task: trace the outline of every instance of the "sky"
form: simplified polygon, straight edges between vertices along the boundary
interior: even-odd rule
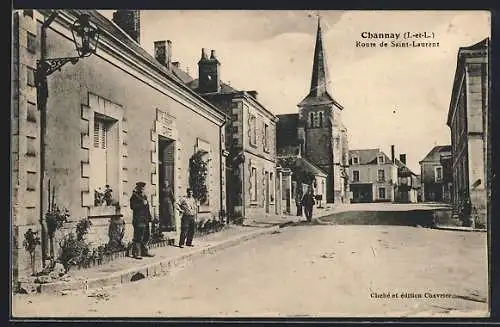
[[[143,10],[141,14],[141,45],[153,55],[153,42],[159,40],[172,40],[172,60],[180,62],[182,69],[187,70],[194,78],[198,77],[197,63],[201,55],[201,49],[215,50],[221,64],[221,79],[239,90],[258,90],[259,101],[275,114],[296,113],[298,104],[309,92],[318,14],[321,18],[323,41],[330,82],[329,93],[344,106],[341,118],[349,132],[349,149],[366,149],[379,148],[390,156],[390,146],[394,144],[396,155],[406,153],[408,166],[417,174],[421,171],[418,163],[436,145],[450,144],[450,131],[446,123],[459,47],[472,45],[490,36],[490,16],[488,11],[262,11],[254,10],[248,11]],[[425,48],[355,47],[356,41],[381,41],[362,39],[361,32],[382,33],[426,32],[434,35],[432,42],[439,42],[439,47]],[[104,15],[111,19],[113,10],[100,10]]]

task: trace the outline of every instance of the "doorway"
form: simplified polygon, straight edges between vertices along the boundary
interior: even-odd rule
[[[159,187],[159,211],[160,227],[162,231],[176,231],[174,204],[175,206],[175,183],[174,172],[175,167],[174,163],[175,157],[175,142],[171,139],[158,135],[158,165]]]

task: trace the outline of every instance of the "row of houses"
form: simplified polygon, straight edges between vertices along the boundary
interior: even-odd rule
[[[489,90],[491,86],[490,75],[490,41],[488,37],[483,40],[470,46],[458,48],[456,67],[446,125],[450,128],[451,144],[436,146],[420,161],[422,181],[422,201],[450,202],[458,215],[463,215],[463,210],[467,203],[470,204],[470,213],[475,223],[481,226],[487,226],[487,218],[490,211],[492,170],[491,161],[491,121],[490,98]]]

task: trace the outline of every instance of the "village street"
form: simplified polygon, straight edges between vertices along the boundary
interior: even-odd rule
[[[439,230],[419,227],[387,225],[337,225],[300,224],[279,229],[276,233],[259,237],[214,254],[199,258],[184,267],[179,267],[169,275],[141,281],[118,287],[63,295],[15,295],[13,301],[13,314],[17,317],[177,317],[183,316],[256,317],[303,317],[326,316],[332,317],[383,316],[486,316],[488,311],[488,290],[486,233]]]

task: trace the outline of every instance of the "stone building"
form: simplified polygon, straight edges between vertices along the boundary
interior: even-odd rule
[[[176,199],[184,195],[189,183],[189,160],[196,153],[201,153],[208,164],[207,197],[201,208],[205,215],[217,215],[225,206],[225,160],[223,156],[225,145],[224,127],[225,115],[182,82],[164,62],[160,62],[148,54],[139,44],[140,30],[138,10],[119,10],[113,22],[94,10],[61,10],[47,28],[41,28],[50,14],[49,10],[24,10],[15,13],[13,26],[12,123],[12,169],[11,174],[12,188],[14,251],[14,274],[24,274],[29,262],[22,247],[23,235],[28,228],[39,230],[39,220],[47,211],[49,181],[53,191],[51,195],[57,204],[70,210],[70,221],[64,228],[73,228],[76,221],[87,216],[92,222],[89,238],[96,246],[108,242],[107,233],[110,219],[122,216],[126,223],[125,241],[130,240],[132,231],[129,198],[137,180],[146,182],[152,214],[157,217],[161,206],[159,199],[161,185],[168,179],[172,185]],[[92,23],[100,29],[97,51],[73,65],[67,64],[47,77],[46,130],[44,146],[40,146],[41,129],[42,125],[38,100],[44,90],[34,81],[37,62],[41,57],[52,58],[76,56],[71,29],[72,25],[81,14],[88,14]],[[113,205],[98,202],[95,191],[104,189],[106,184],[112,189]],[[176,213],[174,228],[179,226],[179,218]],[[45,168],[41,171],[41,157],[45,159]]]
[[[398,166],[394,157],[394,147],[391,146],[392,153],[390,158],[382,151],[379,148],[371,149],[349,150],[349,174],[349,186],[352,193],[351,203],[384,202],[394,202],[396,199],[396,191],[398,179]]]
[[[444,169],[449,167],[443,165],[443,159],[444,159],[451,154],[451,145],[447,145],[443,146],[436,146],[419,162],[421,169],[422,202],[450,202],[451,198],[451,185],[450,181],[444,179],[447,173]]]
[[[320,20],[318,18],[318,23],[311,79],[310,90],[307,96],[298,104],[299,112],[295,114],[279,115],[279,119],[283,120],[279,125],[278,137],[292,133],[294,137],[287,137],[280,141],[280,147],[284,148],[300,146],[303,157],[328,174],[326,186],[326,203],[333,203],[347,202],[350,197],[347,180],[348,158],[348,149],[347,128],[342,124],[341,111],[345,108],[330,95],[328,90],[329,80],[327,65],[323,44]]]
[[[457,63],[447,121],[449,127],[451,131],[451,163],[453,186],[453,192],[452,196],[453,204],[457,206],[461,202],[469,198],[473,208],[478,214],[478,222],[484,225],[491,200],[491,110],[489,110],[490,92],[490,40],[488,38],[468,47],[462,47],[458,50]]]
[[[282,171],[277,167],[276,150],[276,127],[277,117],[258,100],[258,92],[254,90],[246,91],[238,90],[223,81],[221,73],[221,63],[217,57],[214,49],[209,52],[203,48],[198,63],[198,79],[193,79],[176,65],[174,71],[189,87],[215,106],[226,115],[225,140],[227,147],[225,172],[226,176],[227,211],[228,215],[236,219],[281,214],[281,197]]]

